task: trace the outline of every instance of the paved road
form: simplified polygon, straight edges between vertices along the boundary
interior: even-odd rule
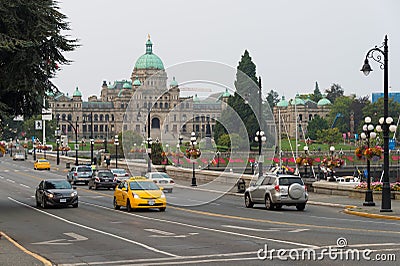
[[[297,263],[304,265],[314,264],[336,265],[369,263],[376,266],[376,261],[367,261],[361,257],[358,261],[345,261],[346,251],[351,249],[352,253],[373,250],[371,254],[366,254],[371,258],[381,255],[388,257],[394,254],[400,260],[400,222],[396,221],[373,220],[344,214],[341,209],[315,205],[308,205],[305,211],[299,212],[293,207],[287,207],[279,211],[267,211],[261,205],[251,209],[245,208],[241,197],[230,195],[217,195],[213,192],[202,191],[187,187],[176,187],[173,193],[167,195],[169,205],[166,212],[149,210],[127,213],[124,209],[117,211],[112,209],[112,199],[113,191],[107,190],[88,191],[87,186],[79,186],[80,204],[78,209],[68,208],[41,209],[35,207],[34,190],[42,178],[65,178],[66,173],[61,170],[41,171],[34,171],[30,161],[14,162],[7,157],[0,160],[0,229],[28,250],[58,265],[119,265],[130,264],[153,265],[199,264],[222,265],[235,264],[258,265],[268,263],[272,258],[274,265],[284,265],[293,264],[293,259],[283,256],[279,257],[270,249],[285,249],[288,256],[305,249],[315,251],[319,261],[303,260]],[[344,247],[338,250],[342,255],[342,259],[334,259],[334,254],[326,252],[321,256],[322,249],[337,248],[337,242]],[[22,260],[16,265],[25,265]],[[260,260],[265,255],[266,261]],[[262,252],[267,248],[268,252]]]

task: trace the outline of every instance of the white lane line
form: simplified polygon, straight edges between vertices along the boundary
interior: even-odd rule
[[[280,243],[303,247],[312,248],[316,249],[319,248],[318,246],[297,242],[288,241],[277,239],[268,238],[240,233],[222,230],[200,226],[184,223],[168,220],[156,218],[148,217],[136,214],[125,212],[121,212],[121,213],[132,216],[137,217],[141,219],[156,221],[164,223],[168,223],[197,229],[220,233],[237,236],[249,238]],[[115,210],[111,208],[99,205],[86,202],[82,202],[82,204],[87,204],[85,205],[93,206],[111,211],[115,212]]]
[[[307,231],[310,229],[296,229],[288,232],[293,233],[301,232],[306,231]]]
[[[8,199],[18,204],[25,206],[34,210],[42,213],[59,220],[64,222],[70,224],[98,233],[113,237],[117,239],[125,241],[142,247],[151,251],[172,257],[179,257],[179,256],[160,250],[142,243],[129,239],[113,234],[96,229],[95,228],[80,224],[63,218],[55,215],[36,208],[24,203],[10,197],[8,197]]]
[[[2,176],[0,176],[0,179],[4,179],[4,177]]]
[[[15,181],[10,179],[5,179],[8,181],[12,183],[15,183]]]
[[[20,186],[27,188],[31,188],[30,187],[26,185],[21,183]]]
[[[264,232],[268,232],[281,231],[278,229],[261,229],[245,227],[229,225],[220,225],[223,227],[234,229],[238,229],[250,231]]]
[[[143,229],[146,231],[159,234],[164,235],[171,236],[176,234],[174,233],[168,232],[160,230],[154,229]]]

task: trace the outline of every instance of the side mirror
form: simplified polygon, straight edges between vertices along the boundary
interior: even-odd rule
[[[75,186],[71,187],[75,190],[78,188]]]

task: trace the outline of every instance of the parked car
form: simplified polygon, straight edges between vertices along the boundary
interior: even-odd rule
[[[165,211],[167,203],[165,195],[161,189],[152,181],[147,179],[144,177],[131,177],[131,178],[121,181],[114,191],[114,195],[113,202],[114,209],[118,209],[122,206],[126,207],[128,212],[138,208],[157,208],[161,211]]]
[[[79,183],[83,183],[88,184],[93,175],[92,167],[87,165],[80,165],[76,166],[73,166],[67,174],[67,179],[70,183],[74,184]]]
[[[113,172],[114,177],[116,177],[118,183],[122,181],[123,180],[127,179],[129,177],[129,173],[127,173],[125,169],[119,168],[113,168],[115,169],[111,169],[112,174]]]
[[[16,153],[15,155],[14,153],[13,160],[25,160],[25,155],[22,153]]]
[[[49,161],[45,159],[37,159],[34,163],[34,170],[37,170],[41,169],[41,170],[45,169],[46,170],[50,170],[51,166]]]
[[[162,172],[150,172],[145,174],[145,177],[151,180],[160,187],[164,188],[163,189],[163,191],[167,191],[171,193],[172,193],[173,188],[175,183],[173,179],[166,173]]]
[[[267,209],[271,210],[275,208],[280,209],[283,205],[292,206],[296,206],[297,210],[301,211],[305,209],[308,199],[308,195],[306,187],[301,177],[293,175],[276,175],[268,174],[259,178],[256,183],[247,188],[244,195],[245,199],[245,206],[250,209],[255,204],[264,204]]]
[[[35,192],[36,206],[39,207],[46,208],[50,206],[71,206],[77,209],[78,205],[78,193],[75,188],[72,187],[70,183],[65,180],[59,179],[46,179],[41,181],[37,187]]]
[[[117,180],[116,178],[110,170],[106,169],[104,170],[98,170],[90,180],[88,184],[88,188],[91,189],[106,188],[110,189],[114,189],[117,185]]]

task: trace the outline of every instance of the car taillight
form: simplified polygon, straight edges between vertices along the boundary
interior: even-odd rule
[[[157,180],[153,180],[154,183],[157,183]]]
[[[117,177],[117,174],[114,174],[114,177]]]
[[[278,192],[280,191],[279,185],[275,185],[274,189]]]
[[[126,172],[125,176],[129,176],[128,172],[127,174]]]
[[[75,172],[74,175],[75,176],[79,175]]]
[[[170,183],[174,183],[174,181],[172,180],[170,180]]]
[[[115,176],[113,180],[115,183],[117,180],[117,178]]]
[[[95,181],[100,182],[100,179],[97,177],[96,176]]]
[[[308,186],[304,185],[304,188],[307,193],[307,187]]]

